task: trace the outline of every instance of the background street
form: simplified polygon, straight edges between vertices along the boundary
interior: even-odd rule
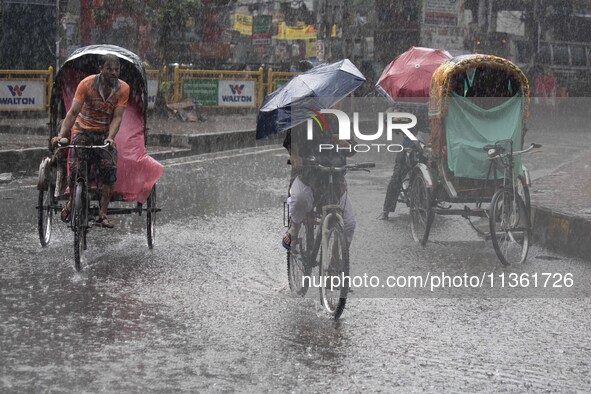
[[[0,208],[4,222],[0,230],[0,386],[3,391],[167,391],[232,390],[307,391],[333,390],[520,391],[588,391],[591,386],[589,363],[590,308],[588,301],[591,272],[588,262],[562,256],[534,245],[525,266],[502,268],[489,241],[480,240],[462,217],[437,217],[429,243],[424,249],[412,241],[408,209],[402,205],[388,222],[377,220],[392,165],[381,161],[373,172],[347,174],[358,224],[351,251],[351,275],[423,275],[427,272],[474,273],[573,273],[575,285],[569,289],[479,289],[473,292],[398,292],[392,289],[354,289],[340,322],[333,322],[319,305],[316,289],[309,289],[310,299],[294,299],[287,285],[285,253],[281,246],[283,206],[289,174],[284,148],[269,146],[165,161],[165,174],[158,184],[159,204],[163,208],[157,222],[157,247],[149,252],[145,237],[145,217],[117,217],[115,230],[92,229],[89,235],[88,265],[78,274],[73,267],[73,234],[60,222],[55,222],[52,243],[41,249],[37,238],[35,178],[22,178],[0,187]],[[554,134],[537,132],[527,138],[545,145],[544,154],[530,155],[526,162],[537,176],[558,168],[570,153],[568,138],[559,139],[553,148]],[[584,146],[591,146],[588,135],[572,133]]]

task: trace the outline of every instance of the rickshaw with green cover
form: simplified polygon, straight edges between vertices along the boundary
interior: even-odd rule
[[[435,215],[458,215],[466,218],[479,234],[492,241],[497,256],[504,265],[519,264],[526,260],[531,238],[531,223],[529,190],[530,184],[529,173],[520,160],[522,154],[540,146],[534,143],[523,149],[530,95],[529,83],[522,71],[510,61],[495,56],[475,54],[456,57],[442,64],[433,74],[430,91],[429,113],[431,144],[427,149],[421,149],[420,155],[411,172],[408,195],[411,219],[411,230],[413,238],[422,245],[426,245]],[[473,218],[489,219],[485,229],[481,224],[473,222]]]

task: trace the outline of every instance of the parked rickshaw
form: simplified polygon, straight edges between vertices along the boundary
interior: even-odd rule
[[[472,227],[485,237],[491,239],[496,253],[503,264],[523,263],[527,256],[531,234],[529,195],[530,179],[527,170],[521,163],[520,155],[541,145],[531,144],[527,149],[523,149],[530,92],[528,81],[520,69],[508,60],[488,55],[463,55],[443,63],[435,72],[431,81],[429,112],[431,135],[431,150],[424,150],[417,144],[421,154],[415,161],[411,174],[408,194],[411,218],[411,231],[414,239],[422,245],[426,244],[435,215],[459,215],[469,220]],[[472,217],[488,218],[488,231],[473,223]]]
[[[111,201],[122,202],[108,208],[108,215],[131,214],[146,215],[147,231],[147,242],[150,249],[154,246],[156,213],[161,210],[156,205],[156,182],[162,174],[162,165],[146,154],[146,137],[147,82],[144,67],[140,58],[126,49],[112,45],[93,45],[78,49],[67,59],[57,73],[53,87],[50,107],[49,140],[58,134],[61,123],[70,107],[79,82],[86,77],[99,72],[99,59],[107,53],[116,55],[119,59],[121,68],[120,78],[129,84],[130,88],[129,100],[115,141],[117,146],[117,179]],[[74,149],[109,149],[107,145],[87,147],[71,145],[65,140],[64,144],[51,151],[51,156],[44,159],[41,164],[39,174],[38,226],[40,242],[43,247],[50,243],[54,216],[58,215],[69,199],[69,194],[74,192],[71,217],[68,223],[74,234],[74,243],[75,269],[80,270],[87,244],[87,235],[98,213],[99,195],[93,175],[93,167],[84,161],[84,154],[79,154],[79,162],[73,190],[69,190],[67,179],[69,169],[67,164],[70,151]]]

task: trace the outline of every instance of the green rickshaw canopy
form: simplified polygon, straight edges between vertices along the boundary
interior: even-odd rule
[[[448,112],[445,121],[448,167],[453,172],[455,177],[462,177],[474,179],[487,179],[490,163],[486,152],[483,148],[500,140],[513,140],[513,150],[520,150],[522,145],[522,132],[523,102],[522,97],[516,95],[497,106],[487,109],[478,106],[470,99],[453,93],[448,103]],[[517,175],[521,174],[521,160],[519,155],[514,157],[515,170]],[[509,142],[503,146],[509,152]],[[502,178],[503,174],[499,169],[497,176]],[[490,179],[494,178],[494,174],[490,174]]]

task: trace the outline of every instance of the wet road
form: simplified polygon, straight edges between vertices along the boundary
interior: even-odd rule
[[[146,246],[144,217],[123,217],[113,230],[93,229],[89,236],[88,264],[80,274],[73,270],[72,233],[57,222],[51,244],[42,250],[37,240],[34,179],[26,178],[0,188],[0,208],[3,220],[0,237],[0,392],[59,391],[93,392],[198,391],[508,391],[591,391],[590,307],[588,299],[591,270],[589,263],[556,255],[536,246],[531,248],[528,264],[503,270],[489,242],[481,241],[462,218],[437,217],[429,245],[425,249],[411,242],[408,211],[404,206],[389,222],[376,220],[391,167],[383,163],[370,174],[354,173],[347,176],[358,222],[351,253],[352,274],[378,276],[437,273],[572,273],[576,287],[557,289],[486,288],[463,292],[381,288],[355,288],[340,322],[331,322],[316,300],[291,298],[286,279],[285,254],[279,243],[288,170],[284,150],[269,147],[168,161],[163,179],[158,184],[162,214],[158,216],[157,247],[151,252]]]

